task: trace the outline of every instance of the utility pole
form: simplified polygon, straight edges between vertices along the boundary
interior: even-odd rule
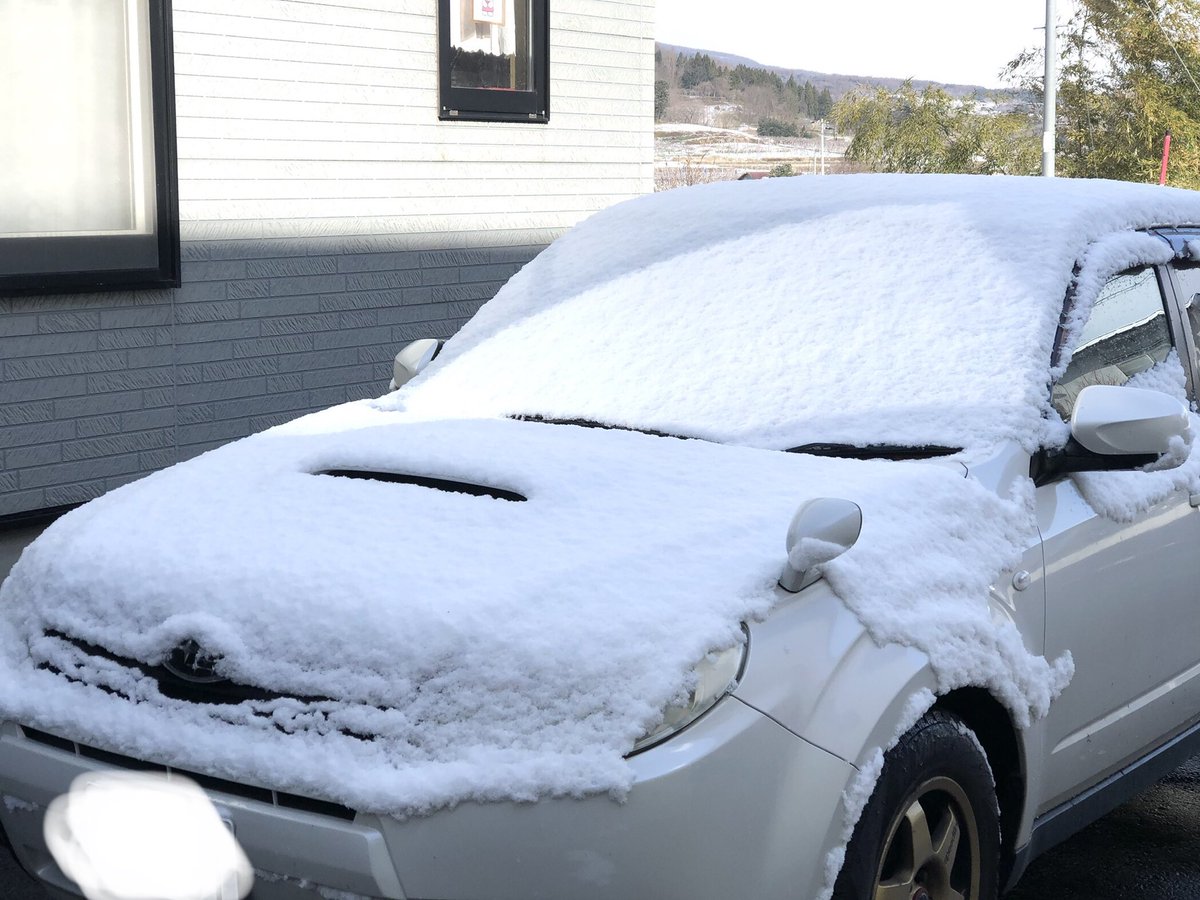
[[[825,137],[825,122],[822,118],[821,122],[820,145],[820,175],[826,175],[826,160]]]
[[[1055,0],[1046,0],[1045,51],[1044,110],[1044,124],[1042,140],[1042,176],[1055,177],[1056,92],[1057,84],[1057,64]]]

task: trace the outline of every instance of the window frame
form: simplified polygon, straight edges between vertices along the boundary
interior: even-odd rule
[[[29,272],[0,275],[0,295],[20,295],[88,292],[181,287],[181,267],[173,51],[172,0],[148,0],[148,39],[150,63],[150,114],[148,124],[152,127],[155,174],[155,231],[152,238],[101,233],[77,235],[0,238],[5,253],[32,258],[34,262]],[[157,266],[103,266],[102,260],[128,254],[135,244],[147,245],[152,240],[157,251]],[[64,258],[74,262],[61,269],[40,266],[37,261]]]
[[[1194,408],[1200,407],[1200,372],[1196,369],[1200,361],[1200,348],[1193,333],[1185,296],[1176,274],[1178,268],[1200,268],[1200,259],[1194,259],[1186,254],[1186,246],[1189,242],[1200,239],[1200,227],[1183,227],[1179,229],[1156,229],[1155,233],[1169,241],[1176,252],[1176,259],[1163,266],[1162,280],[1164,290],[1168,295],[1173,312],[1173,318],[1177,319],[1180,337],[1186,351],[1185,371],[1188,375],[1189,396]]]
[[[549,66],[550,47],[549,0],[530,0],[533,90],[529,91],[501,91],[482,88],[452,87],[451,80],[450,3],[458,0],[438,0],[438,21],[439,119],[445,121],[521,122],[539,124],[548,124],[550,113]]]

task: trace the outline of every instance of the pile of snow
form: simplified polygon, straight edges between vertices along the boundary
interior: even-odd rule
[[[928,653],[940,688],[988,686],[1022,723],[1043,714],[1070,676],[1070,657],[1050,662],[1027,652],[1016,629],[989,616],[987,585],[1037,539],[1028,494],[1000,498],[953,465],[825,459],[776,451],[812,441],[949,445],[979,451],[998,441],[1062,441],[1065,428],[1049,405],[1048,360],[1074,261],[1086,259],[1077,289],[1085,307],[1109,273],[1162,252],[1153,238],[1127,235],[1085,251],[1105,231],[1200,216],[1200,201],[1182,192],[1066,182],[866,177],[718,185],[631,202],[600,214],[550,248],[505,287],[409,388],[380,401],[345,405],[257,435],[122,488],[61,519],[27,550],[0,591],[0,715],[134,756],[332,799],[360,809],[406,814],[475,801],[627,791],[632,774],[622,758],[680,694],[696,661],[741,639],[740,622],[765,616],[782,595],[776,587],[788,521],[804,499],[836,492],[863,507],[863,535],[850,551],[824,565],[827,580],[878,640],[900,641]],[[173,701],[130,669],[59,638],[61,633],[153,666],[187,638],[219,657],[219,674],[285,696],[222,706]],[[354,468],[471,482],[524,495],[525,503],[317,473]],[[508,414],[587,419],[719,440],[726,444],[507,419]]]

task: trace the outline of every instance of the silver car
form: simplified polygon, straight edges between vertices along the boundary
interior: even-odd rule
[[[46,846],[44,812],[82,774],[129,768],[187,775],[202,786],[253,864],[255,899],[354,896],[418,900],[756,897],[852,900],[994,900],[1041,853],[1200,751],[1200,461],[1190,448],[1200,367],[1200,195],[1141,186],[1048,180],[845,176],[712,185],[640,199],[599,214],[546,250],[448,343],[418,342],[397,357],[393,394],[300,419],[118,490],[64,517],[26,551],[0,593],[0,824],[20,863],[59,898],[79,895]]]

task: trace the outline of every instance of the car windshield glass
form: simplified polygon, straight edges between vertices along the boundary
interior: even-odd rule
[[[972,447],[1010,440],[1037,442],[1050,415],[1049,362],[1073,267],[1120,207],[1121,185],[1043,185],[1016,179],[796,179],[764,183],[717,184],[648,197],[601,212],[557,242],[519,273],[457,334],[425,372],[389,401],[421,416],[529,416],[590,422],[781,450],[811,444]]]

